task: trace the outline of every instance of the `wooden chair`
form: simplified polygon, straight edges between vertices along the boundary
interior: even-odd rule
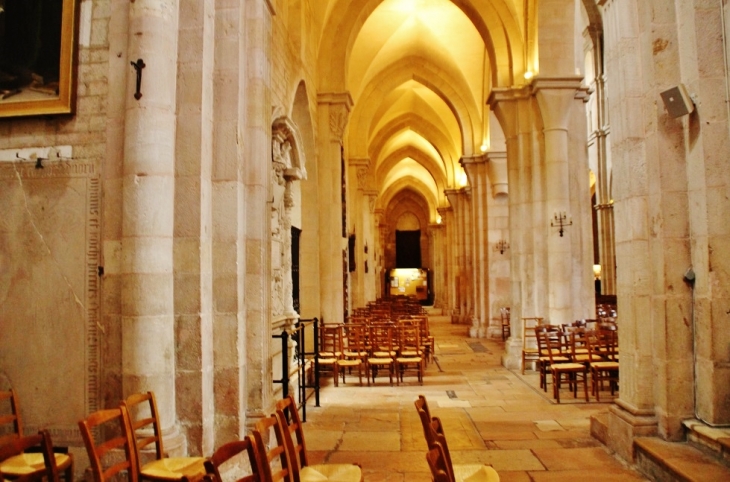
[[[374,385],[379,368],[388,370],[390,385],[393,386],[393,377],[395,369],[395,359],[396,353],[393,347],[394,335],[394,328],[392,324],[372,324],[370,327],[370,342],[372,345],[372,354],[367,359],[366,367],[368,374],[368,386],[370,386],[370,376],[372,376],[372,381]]]
[[[432,448],[430,448],[426,455],[427,462],[431,471],[433,482],[453,482],[446,460],[446,458],[442,447],[437,441]]]
[[[539,351],[537,345],[537,341],[535,337],[534,328],[542,324],[544,319],[541,317],[526,317],[522,319],[522,366],[521,370],[523,375],[525,370],[526,362],[529,360],[537,361],[539,357]]]
[[[563,353],[563,337],[547,337],[548,351],[548,355],[550,359],[550,371],[552,375],[553,389],[553,396],[559,404],[561,383],[563,380],[567,381],[573,392],[574,398],[577,397],[577,387],[578,383],[583,383],[586,403],[588,401],[587,380],[588,371],[586,365],[582,363],[566,362],[560,361],[558,353]],[[572,339],[574,334],[569,334]],[[570,339],[568,343],[573,342]]]
[[[403,382],[404,374],[407,370],[415,370],[418,383],[422,385],[423,381],[424,367],[425,363],[420,336],[420,328],[416,322],[404,321],[398,324],[399,337],[397,337],[399,341],[398,354],[395,359],[396,376],[398,377],[398,383]]]
[[[363,482],[362,468],[358,465],[345,463],[339,464],[310,464],[308,458],[302,423],[299,415],[297,406],[294,397],[290,395],[276,403],[276,415],[280,425],[282,435],[289,454],[294,482],[321,481],[333,480],[339,482]]]
[[[223,482],[220,467],[226,465],[240,454],[246,452],[251,471],[251,475],[246,475],[232,479],[228,476],[225,481],[246,482],[265,482],[263,464],[256,441],[252,433],[244,438],[245,439],[230,442],[223,445],[216,450],[204,463],[206,473],[213,482]]]
[[[0,392],[0,445],[15,443],[16,439],[23,438],[23,426],[20,414],[20,406],[17,394],[13,389]],[[41,477],[46,470],[43,453],[30,453],[22,456],[12,457],[0,463],[0,472],[8,479],[13,479],[28,476],[32,479]],[[74,463],[72,454],[66,453],[57,450],[54,454],[54,462],[58,471],[64,474],[64,479],[69,482],[73,481],[73,467]]]
[[[619,381],[619,365],[618,361],[614,361],[610,358],[612,349],[609,347],[612,343],[611,338],[616,334],[613,332],[604,333],[603,339],[600,332],[592,331],[587,333],[588,348],[590,353],[598,352],[597,358],[604,356],[609,356],[608,360],[595,361],[588,364],[591,376],[591,393],[596,396],[596,400],[600,402],[600,392],[603,388],[603,383],[608,382],[612,397],[618,385]],[[602,344],[608,345],[605,349],[601,349]]]
[[[150,392],[133,394],[126,398],[122,403],[125,408],[126,426],[133,441],[138,474],[140,479],[163,482],[180,481],[185,477],[189,479],[195,479],[205,474],[204,457],[168,457],[164,450],[161,427],[154,393]],[[154,449],[155,458],[148,462],[142,463],[142,451]]]
[[[95,482],[105,482],[114,480],[125,471],[129,482],[139,482],[134,442],[130,433],[126,426],[127,422],[126,407],[122,405],[117,408],[96,411],[78,423],[84,442],[89,459],[91,471]],[[97,441],[96,434],[102,434]]]
[[[347,371],[351,372],[353,368],[357,368],[360,384],[362,387],[362,375],[365,368],[368,351],[366,345],[366,336],[367,326],[359,324],[346,324],[344,328],[346,345],[343,348],[343,356],[338,362],[338,369],[342,376],[342,382],[346,383],[345,377]],[[367,377],[367,370],[365,374]]]
[[[509,307],[501,307],[500,310],[501,328],[502,340],[506,342],[506,339],[510,337],[511,333],[511,316]]]
[[[339,362],[342,358],[343,342],[342,325],[338,324],[323,324],[319,325],[319,350],[317,354],[317,361],[320,368],[320,375],[323,369],[331,369],[333,376],[333,382],[336,387],[338,383],[339,374],[338,370],[340,365]]]
[[[60,478],[50,434],[44,430],[35,435],[15,437],[0,447],[0,479],[16,482],[40,482],[44,480],[51,482],[59,482]],[[40,457],[40,461],[31,461],[30,458],[37,459],[36,455]]]
[[[540,387],[547,391],[547,384],[549,368],[552,362],[548,352],[548,346],[547,337],[553,337],[560,336],[556,326],[550,325],[542,325],[534,328],[538,348],[539,356],[537,362],[537,366],[540,377]],[[553,353],[555,362],[564,363],[570,361],[568,357],[562,353]]]
[[[451,481],[458,482],[466,481],[473,482],[492,482],[499,481],[499,476],[493,468],[487,465],[479,464],[453,464],[451,458],[444,430],[439,417],[430,417],[425,397],[420,396],[414,403],[421,422],[427,444],[429,450],[433,449],[436,445],[440,445],[446,462],[447,472]]]
[[[265,475],[261,482],[276,482],[280,481],[291,482],[295,482],[293,473],[294,469],[297,465],[297,461],[292,458],[288,449],[287,449],[281,424],[275,414],[271,416],[261,419],[256,424],[253,434],[259,453],[260,459],[262,463],[262,471]],[[273,429],[274,437],[270,436]],[[268,449],[266,444],[268,441]]]

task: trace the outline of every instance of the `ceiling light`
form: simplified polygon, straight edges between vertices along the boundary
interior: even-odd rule
[[[534,73],[533,72],[528,70],[524,74],[524,78],[527,80],[529,80],[533,78],[534,77]]]

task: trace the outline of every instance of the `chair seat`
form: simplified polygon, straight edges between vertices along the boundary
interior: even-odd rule
[[[302,467],[300,473],[300,482],[360,482],[362,479],[362,471],[359,466],[352,464],[316,464],[314,465]]]
[[[25,453],[8,458],[0,464],[0,473],[11,476],[20,476],[30,474],[41,470],[45,470],[45,463],[42,453]],[[54,454],[56,460],[56,464],[60,470],[65,469],[72,459],[68,454]]]
[[[343,354],[339,351],[332,352],[330,351],[322,351],[318,353],[318,356],[322,358],[331,358],[335,357],[336,358],[341,356]]]
[[[522,350],[524,354],[525,353],[529,354],[538,353],[538,349],[536,348],[525,348]]]
[[[368,355],[368,351],[353,351],[345,350],[344,352],[344,356],[350,358],[360,357],[364,357]]]
[[[401,364],[419,363],[422,361],[422,357],[399,357],[395,359],[397,360],[396,361]]]
[[[456,482],[480,482],[484,481],[493,482],[499,482],[500,478],[496,470],[489,466],[478,464],[453,464],[454,477]]]
[[[342,360],[342,359],[337,361],[338,365],[340,366],[351,367],[359,365],[363,362],[359,359],[349,360]]]
[[[378,358],[386,358],[391,357],[389,358],[395,357],[397,353],[394,351],[374,351],[373,353],[373,357]]]
[[[336,363],[341,359],[337,358],[319,358],[317,362],[321,365],[331,365]]]
[[[389,364],[393,362],[393,358],[387,357],[375,357],[371,358],[368,358],[368,363],[371,364],[375,365],[382,364]]]
[[[594,362],[590,364],[592,368],[605,369],[614,369],[618,370],[619,368],[619,364],[618,362],[606,361],[602,361],[600,362]]]
[[[152,461],[141,467],[141,477],[148,477],[158,479],[164,479],[179,480],[183,474],[189,478],[193,476],[205,474],[204,457],[168,457]]]
[[[583,370],[587,367],[580,363],[558,363],[556,364],[552,364],[550,367],[551,370],[559,371],[578,370]]]
[[[570,362],[569,358],[562,356],[554,356],[553,355],[552,360],[559,363],[564,362]],[[538,361],[545,362],[550,362],[550,357],[548,356],[541,356]]]
[[[592,362],[594,363],[599,362],[603,360],[603,358],[595,355],[592,356],[588,354],[580,354],[575,356],[573,361],[578,363],[587,362]]]

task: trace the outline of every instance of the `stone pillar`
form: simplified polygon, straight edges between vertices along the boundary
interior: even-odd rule
[[[348,192],[350,205],[348,210],[352,215],[350,219],[351,227],[354,227],[355,241],[355,251],[354,255],[356,263],[355,271],[350,273],[351,299],[352,307],[364,307],[366,303],[365,292],[365,282],[366,278],[364,270],[365,260],[364,247],[367,239],[366,226],[369,221],[369,206],[370,202],[368,193],[369,189],[369,172],[370,160],[366,158],[350,158],[348,162],[348,185],[352,187]]]
[[[376,258],[378,251],[376,250],[377,228],[377,223],[375,214],[378,191],[370,189],[365,192],[367,203],[363,206],[363,210],[362,214],[365,219],[364,224],[363,239],[366,244],[363,248],[364,258],[364,263],[363,263],[365,275],[364,298],[365,302],[374,301],[380,296],[381,290],[382,278],[378,278],[376,267]]]
[[[509,208],[507,156],[506,152],[491,151],[486,153],[489,182],[489,187],[487,207],[488,211],[488,233],[487,237],[489,258],[488,267],[490,303],[488,309],[490,316],[487,337],[501,339],[502,335],[500,308],[511,305],[510,266],[511,255],[509,229]],[[501,247],[497,245],[501,242],[505,243]]]
[[[544,259],[546,263],[548,276],[548,307],[547,318],[554,324],[568,323],[577,318],[590,317],[590,312],[580,312],[581,300],[593,298],[592,256],[586,258],[584,252],[585,238],[582,233],[591,233],[592,220],[590,211],[584,207],[590,195],[587,177],[588,173],[587,160],[584,153],[576,167],[585,173],[582,183],[571,181],[571,163],[569,131],[572,115],[584,115],[582,101],[576,98],[581,86],[581,78],[537,79],[533,86],[543,122],[545,160],[545,210],[550,222]],[[594,308],[594,303],[589,304]]]
[[[533,134],[529,88],[519,89],[494,89],[490,95],[488,102],[499,121],[505,135],[508,172],[508,182],[511,192],[508,199],[509,220],[510,261],[511,335],[506,344],[502,362],[505,367],[519,370],[521,363],[522,337],[522,317],[545,316],[540,302],[544,286],[536,281],[542,271],[535,263],[534,246],[542,241],[542,237],[536,239],[534,235],[534,219],[536,215],[533,205],[533,173],[538,172],[533,167],[532,151],[533,141]]]
[[[245,52],[249,67],[246,71],[245,90],[244,156],[242,166],[243,189],[245,212],[245,254],[244,305],[246,325],[246,355],[245,366],[247,403],[246,411],[248,427],[269,413],[272,405],[272,371],[270,351],[272,341],[270,248],[271,238],[268,200],[272,197],[269,180],[272,156],[271,115],[271,78],[270,74],[272,25],[273,10],[267,0],[247,0],[245,4]]]
[[[384,211],[381,207],[373,209],[374,235],[374,245],[372,249],[373,254],[372,256],[375,281],[375,298],[384,297],[388,289],[388,285],[385,281],[384,255],[386,234],[386,225],[384,221]]]
[[[442,219],[441,223],[429,223],[430,249],[432,260],[432,280],[430,289],[433,294],[434,298],[433,304],[434,308],[444,309],[447,305],[446,303],[447,297],[446,272],[447,268],[445,260],[446,246],[444,235],[445,227]]]
[[[185,401],[186,408],[177,415],[187,435],[190,454],[210,454],[215,446],[214,400],[213,349],[213,276],[212,260],[213,238],[211,193],[213,118],[213,62],[200,61],[213,57],[215,6],[213,0],[180,0],[180,36],[187,40],[178,55],[178,76],[175,202],[175,235],[174,242],[175,262],[174,277],[176,328],[178,344],[176,373],[178,398]]]
[[[451,211],[450,215],[452,222],[448,224],[454,228],[450,230],[450,239],[452,243],[453,276],[451,282],[454,287],[454,302],[452,312],[452,323],[460,323],[467,314],[465,306],[465,295],[464,291],[467,284],[466,270],[464,256],[464,234],[463,217],[464,209],[461,204],[462,200],[459,190],[453,189],[446,189],[445,193],[451,205]]]
[[[632,72],[630,76],[616,76],[609,91],[609,110],[612,120],[612,152],[614,180],[614,207],[617,217],[627,221],[616,225],[617,293],[621,308],[619,337],[621,349],[620,371],[621,384],[619,397],[609,410],[607,439],[609,448],[625,459],[634,460],[633,438],[640,436],[656,435],[657,421],[654,407],[655,375],[653,363],[651,300],[653,263],[648,248],[651,235],[648,192],[648,176],[645,158],[637,158],[638,153],[643,153],[647,147],[643,129],[637,129],[636,121],[644,115],[641,104],[642,92],[636,88],[642,85],[641,75],[643,63],[641,56],[636,54],[645,33],[639,30],[639,23],[625,22],[626,17],[639,18],[639,6],[635,0],[612,2],[604,5],[606,72]],[[644,166],[641,170],[636,170],[638,165]]]
[[[130,60],[142,59],[145,65],[141,87],[142,98],[134,99],[136,76],[130,73],[127,78],[123,177],[122,250],[122,378],[124,395],[150,390],[155,392],[160,414],[160,420],[166,444],[174,451],[185,443],[176,426],[176,413],[173,254],[173,230],[175,190],[175,159],[178,16],[178,0],[139,0],[129,5],[128,52]]]
[[[452,315],[456,306],[456,278],[458,271],[455,251],[456,243],[454,233],[456,229],[454,223],[453,207],[441,207],[437,209],[442,220],[441,224],[444,232],[441,237],[443,240],[443,251],[444,249],[443,261],[444,271],[443,276],[444,284],[442,298],[443,298],[442,307],[444,315]]]
[[[239,166],[245,154],[245,146],[237,140],[243,136],[245,107],[246,67],[240,51],[246,44],[243,3],[216,0],[215,15],[215,45],[213,91],[213,123],[215,127],[212,142],[212,187],[211,200],[212,206],[213,268],[213,283],[212,298],[215,309],[213,313],[214,374],[215,446],[237,438],[247,430],[246,408],[247,404],[246,369],[246,349],[247,331],[244,292],[246,270],[244,193],[243,176]]]
[[[468,249],[472,254],[471,287],[472,298],[474,302],[472,316],[477,320],[470,330],[470,337],[486,337],[491,317],[490,311],[491,301],[490,297],[489,266],[490,254],[488,250],[489,243],[488,236],[488,206],[487,202],[488,192],[487,164],[484,156],[467,157],[463,157],[460,161],[468,176],[471,189],[471,217],[468,222],[471,227],[471,243]]]
[[[343,137],[349,113],[353,103],[349,93],[323,94],[318,95],[318,147],[319,157],[318,168],[319,202],[321,221],[319,235],[320,250],[321,298],[322,318],[328,323],[340,323],[344,322],[343,253],[347,245],[346,221],[343,211],[342,187],[343,182]]]

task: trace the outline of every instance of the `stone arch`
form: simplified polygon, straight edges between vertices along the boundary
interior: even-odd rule
[[[515,72],[521,74],[524,67],[524,41],[518,13],[509,1],[499,0],[492,2],[486,2],[482,0],[452,0],[453,4],[462,10],[472,22],[484,41],[491,68],[491,83],[496,86],[509,86],[514,84]],[[323,32],[336,32],[340,35],[330,35],[321,44],[318,54],[318,73],[324,92],[343,92],[347,84],[347,59],[361,28],[369,16],[380,4],[383,0],[338,0],[332,7],[323,27]]]

